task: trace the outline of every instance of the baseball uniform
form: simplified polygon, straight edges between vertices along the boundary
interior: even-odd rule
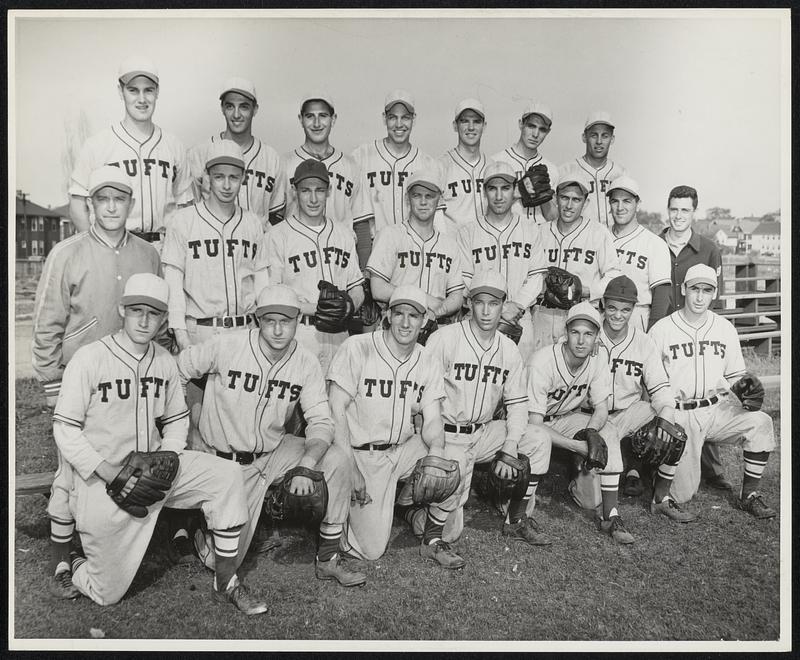
[[[559,167],[561,181],[576,176],[581,176],[591,184],[586,204],[582,212],[583,217],[595,221],[609,229],[613,224],[613,220],[608,199],[606,195],[609,184],[619,177],[628,175],[626,170],[619,164],[609,159],[601,168],[596,168],[586,162],[585,157],[581,156]]]
[[[530,159],[519,153],[513,145],[492,156],[489,160],[503,162],[510,165],[515,172],[518,181],[527,170],[536,165],[542,164],[547,167],[551,188],[555,190],[559,181],[563,179],[558,169],[554,164],[539,153],[534,157]],[[542,206],[527,208],[523,207],[519,199],[515,199],[512,210],[526,219],[531,220],[540,225],[549,222],[543,215]]]
[[[444,182],[444,192],[440,201],[442,213],[437,215],[438,229],[444,234],[456,237],[462,227],[477,220],[485,215],[485,201],[483,193],[483,173],[488,162],[483,152],[476,163],[470,163],[454,148],[447,151],[439,160]]]

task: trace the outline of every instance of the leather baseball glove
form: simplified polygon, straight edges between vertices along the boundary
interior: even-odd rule
[[[673,424],[660,417],[656,417],[636,431],[630,435],[632,452],[642,460],[644,464],[657,467],[663,464],[672,465],[677,465],[684,451],[687,439],[687,435],[683,427],[678,424]]]
[[[417,343],[418,343],[424,346],[426,343],[430,335],[438,329],[438,322],[434,319],[428,319],[425,324],[421,328],[417,338]]]
[[[500,450],[490,464],[488,476],[489,483],[493,494],[499,503],[514,497],[519,498],[525,496],[530,478],[530,465],[529,458],[524,454],[520,453],[515,457]],[[513,479],[503,479],[495,474],[495,469],[499,463],[503,463],[517,470],[517,476]]]
[[[134,517],[143,518],[147,516],[149,506],[164,499],[167,492],[171,487],[179,468],[179,455],[172,451],[140,452],[132,451],[127,455],[119,472],[106,488],[106,492],[119,507]]]
[[[292,468],[285,473],[282,484],[272,492],[269,509],[271,515],[274,520],[297,520],[308,523],[319,524],[324,518],[328,503],[328,492],[327,485],[322,472],[298,465]],[[290,492],[289,488],[294,477],[298,476],[306,477],[312,481],[313,491],[306,495],[297,495]]]
[[[523,331],[522,327],[519,322],[510,323],[501,317],[498,327],[498,330],[503,334],[510,338],[515,344],[519,344]]]
[[[550,179],[546,165],[540,163],[529,168],[517,183],[523,207],[527,208],[539,206],[549,201],[554,197],[555,193],[551,185]]]
[[[415,504],[423,504],[440,503],[456,492],[461,479],[460,470],[457,461],[430,455],[418,460],[411,475],[412,491],[412,497]]]
[[[328,333],[337,333],[347,330],[348,324],[355,311],[355,305],[348,293],[339,289],[334,285],[324,280],[320,280],[318,284],[319,294],[315,315],[317,331]]]
[[[583,464],[583,469],[587,472],[594,468],[603,469],[606,467],[608,456],[608,449],[605,441],[596,429],[590,428],[580,429],[573,437],[577,440],[584,441],[588,444],[588,453]]]
[[[367,327],[372,326],[380,322],[382,314],[380,305],[372,296],[369,279],[365,279],[364,288],[365,295],[363,303],[359,309],[359,313],[362,324]]]
[[[543,302],[546,307],[568,310],[574,305],[580,302],[582,294],[582,284],[579,277],[561,268],[550,266],[545,279],[545,289],[543,298]]]
[[[761,409],[765,395],[765,390],[760,380],[754,375],[747,373],[730,387],[732,393],[736,395],[741,402],[744,409],[750,411],[756,411]]]

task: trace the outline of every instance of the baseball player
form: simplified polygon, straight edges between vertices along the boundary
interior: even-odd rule
[[[751,376],[747,375],[737,332],[732,324],[709,309],[716,294],[718,273],[709,265],[697,264],[688,269],[681,290],[686,302],[683,307],[655,324],[649,332],[666,367],[676,398],[676,421],[684,427],[688,436],[685,452],[677,468],[670,492],[675,501],[680,503],[689,501],[697,491],[700,481],[700,453],[704,443],[735,443],[743,439],[744,476],[739,499],[740,508],[758,518],[770,518],[778,515],[764,501],[757,489],[770,453],[775,446],[772,418],[761,410],[744,408],[735,394]]]
[[[157,251],[150,244],[126,231],[126,220],[133,203],[131,181],[120,167],[104,166],[92,171],[89,180],[89,210],[92,223],[89,229],[58,243],[47,257],[38,285],[34,304],[32,342],[32,363],[37,380],[42,384],[49,409],[54,407],[60,391],[64,369],[78,349],[121,328],[122,320],[117,309],[125,284],[131,275],[141,272],[160,273],[160,263]],[[49,502],[51,571],[68,559],[75,524],[68,506],[71,467],[60,460]],[[60,597],[74,597],[77,589],[61,574],[50,579],[51,592]]]
[[[555,165],[540,154],[539,149],[551,130],[553,117],[551,109],[543,103],[529,103],[524,108],[519,122],[520,136],[516,143],[491,157],[492,161],[508,163],[518,181],[528,169],[539,164],[546,165],[552,187],[555,187],[560,179],[559,170]],[[533,220],[538,225],[558,218],[558,210],[554,199],[539,206],[524,208],[519,200],[519,196],[515,194],[514,212],[527,219]]]
[[[287,201],[287,216],[296,213],[296,204],[294,182],[292,176],[298,166],[304,161],[313,158],[323,163],[327,169],[330,180],[329,194],[325,208],[325,215],[336,223],[343,225],[352,232],[353,212],[352,208],[360,181],[358,170],[352,158],[330,144],[330,133],[337,120],[333,98],[326,92],[311,92],[302,99],[298,117],[305,136],[304,144],[283,156],[283,167],[287,181],[286,185]]]
[[[636,217],[640,198],[638,182],[629,177],[623,176],[614,180],[606,189],[613,222],[611,230],[622,272],[635,282],[639,298],[634,308],[631,322],[645,331],[667,313],[671,288],[671,279],[669,250],[661,239],[646,228],[640,225]]]
[[[625,168],[608,158],[609,150],[615,139],[614,131],[615,127],[608,112],[602,111],[592,113],[587,119],[581,138],[585,145],[585,154],[559,167],[561,178],[572,177],[580,172],[591,184],[586,205],[583,211],[584,217],[598,222],[609,228],[613,225],[611,209],[607,195],[609,184],[620,176],[628,176]]]
[[[239,564],[236,554],[240,531],[247,518],[242,478],[235,466],[210,455],[184,449],[189,421],[174,357],[152,341],[166,313],[169,290],[165,281],[152,273],[138,273],[128,279],[117,311],[123,318],[123,329],[80,348],[67,366],[53,418],[53,432],[63,459],[73,467],[69,503],[81,540],[83,554],[73,553],[70,562],[60,562],[57,571],[67,583],[69,575],[76,590],[102,606],[119,602],[131,584],[149,544],[161,506],[202,509],[212,533],[216,568],[213,593],[214,599],[229,602],[248,615],[266,612],[266,605],[251,594],[235,574]],[[126,472],[130,452],[155,452],[159,450],[175,453],[180,465],[172,482],[166,481],[160,501],[138,507],[138,513],[111,498],[135,489],[144,476]],[[159,417],[164,425],[159,434],[154,421]]]
[[[595,347],[601,326],[600,316],[595,308],[586,300],[570,308],[566,321],[567,335],[556,343],[537,350],[528,363],[529,426],[526,435],[539,442],[551,442],[552,446],[586,458],[583,469],[599,469],[601,501],[596,522],[598,529],[620,544],[634,543],[634,537],[625,527],[617,507],[618,501],[619,476],[623,469],[620,448],[620,439],[615,425],[608,422],[609,398],[612,392],[611,374],[605,356],[596,354]],[[593,444],[596,440],[589,437],[599,433],[607,450],[607,460],[600,460],[598,465],[590,462],[594,451]],[[594,502],[577,501],[579,505],[593,509]],[[593,408],[592,414],[581,412],[581,408]]]
[[[325,216],[326,203],[330,182],[329,173],[324,163],[315,159],[307,159],[297,166],[292,176],[296,210],[267,235],[267,258],[270,282],[287,284],[297,293],[301,311],[296,337],[299,344],[319,359],[324,372],[337,349],[348,336],[345,318],[334,329],[322,326],[317,317],[320,292],[319,283],[324,280],[349,296],[353,304],[353,311],[359,308],[364,298],[363,277],[358,265],[353,237],[351,229]]]
[[[610,280],[622,274],[619,260],[609,231],[582,215],[591,186],[582,174],[577,174],[573,177],[563,177],[556,188],[559,219],[542,228],[542,246],[545,256],[545,266],[559,267],[578,277],[582,285],[582,298],[593,302],[596,306]],[[546,299],[535,308],[533,319],[534,345],[537,349],[557,341],[564,331],[566,310],[549,307]]]
[[[410,477],[418,460],[426,455],[443,456],[444,438],[441,414],[441,400],[444,396],[442,375],[437,365],[417,342],[417,335],[424,322],[427,308],[427,295],[411,283],[395,287],[389,302],[389,312],[380,329],[372,333],[350,337],[342,346],[332,361],[327,374],[335,432],[335,441],[348,456],[353,477],[352,496],[346,539],[347,552],[356,557],[373,560],[383,555],[387,548],[391,531],[397,483]],[[433,546],[420,546],[422,558],[433,560],[447,568],[460,568],[464,561],[442,542]],[[401,517],[412,508],[412,497],[405,490],[398,499],[397,508]],[[421,430],[416,434],[412,416],[422,415]]]
[[[444,321],[461,309],[464,285],[462,276],[459,249],[454,238],[439,232],[434,226],[434,216],[443,192],[439,171],[422,169],[415,172],[407,179],[406,190],[408,200],[409,216],[407,222],[383,228],[377,235],[367,266],[373,298],[387,304],[395,288],[404,284],[412,284],[422,289],[427,297],[428,317]]]
[[[244,164],[244,172],[238,192],[238,204],[243,210],[251,212],[259,217],[265,231],[283,219],[286,202],[286,180],[281,159],[277,151],[252,134],[252,122],[259,109],[255,85],[250,81],[239,76],[226,80],[219,96],[222,111],[226,124],[226,130],[191,148],[187,156],[190,169],[195,202],[200,202],[209,198],[209,181],[206,166],[209,152],[214,144],[222,140],[233,141],[240,147]]]
[[[126,60],[120,65],[118,74],[119,92],[126,113],[122,121],[89,138],[80,151],[69,183],[70,215],[73,223],[80,232],[88,229],[90,220],[85,199],[89,196],[89,178],[92,171],[103,165],[114,165],[123,170],[131,180],[134,191],[134,202],[126,222],[128,229],[159,248],[165,231],[165,218],[173,209],[192,202],[191,182],[184,148],[179,140],[153,123],[152,119],[160,89],[157,69],[148,59],[136,56]]]
[[[316,574],[319,579],[334,579],[344,586],[356,586],[365,583],[365,574],[348,570],[339,554],[339,545],[349,506],[351,477],[344,453],[332,445],[333,427],[322,372],[317,358],[300,346],[294,339],[301,307],[297,294],[283,283],[266,286],[259,294],[255,313],[259,321],[259,329],[215,336],[203,343],[190,346],[178,356],[178,365],[183,382],[208,374],[208,379],[200,421],[200,431],[207,451],[240,465],[245,487],[249,520],[239,537],[238,558],[243,558],[251,542],[269,486],[296,465],[323,473],[329,495],[327,507],[320,529],[320,539],[316,562]],[[285,425],[298,405],[307,423],[304,439],[285,432]],[[194,537],[198,553],[208,566],[215,559],[206,549],[210,545],[204,530],[198,530]],[[312,492],[312,481],[306,476],[294,476],[288,486],[295,495],[306,495]]]
[[[542,277],[546,269],[540,229],[513,210],[514,188],[517,176],[512,167],[505,162],[498,161],[488,164],[485,170],[483,190],[486,200],[486,214],[473,223],[466,225],[458,233],[458,243],[461,253],[461,266],[467,290],[471,288],[473,278],[482,270],[498,270],[504,277],[508,294],[504,300],[501,318],[505,323],[522,325],[522,333],[518,346],[524,360],[529,357],[533,349],[533,332],[530,309],[542,289]]]

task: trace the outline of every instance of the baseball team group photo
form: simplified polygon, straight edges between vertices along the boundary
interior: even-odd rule
[[[12,190],[16,190],[13,416],[9,631],[19,648],[58,648],[67,641],[108,650],[121,640],[202,640],[198,649],[344,648],[394,639],[417,644],[502,641],[511,650],[558,649],[593,640],[625,644],[675,642],[693,650],[777,649],[788,643],[788,455],[781,453],[781,431],[790,413],[781,378],[789,375],[788,278],[780,278],[791,237],[780,229],[788,193],[785,31],[789,13],[767,10],[744,22],[738,15],[546,14],[363,16],[202,15],[20,12],[14,25]],[[749,100],[727,85],[739,76],[753,81]],[[693,44],[680,54],[666,44],[679,38]],[[82,48],[66,55],[60,46],[80,40]],[[46,97],[45,120],[30,117]]]

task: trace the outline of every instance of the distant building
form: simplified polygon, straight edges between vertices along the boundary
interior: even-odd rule
[[[757,251],[764,256],[780,256],[781,252],[781,223],[774,221],[763,221],[756,228],[752,230],[751,239],[752,250]]]
[[[752,217],[738,220],[731,231],[737,236],[737,244],[736,253],[747,254],[753,250],[752,239],[753,232],[761,223],[761,219]]]
[[[713,240],[720,246],[730,248],[731,251],[735,251],[738,243],[737,235],[730,234],[723,229],[719,228],[713,236]]]
[[[16,199],[16,258],[33,261],[40,261],[49,253],[55,243],[61,240],[60,215],[52,210],[41,206],[19,195]]]

